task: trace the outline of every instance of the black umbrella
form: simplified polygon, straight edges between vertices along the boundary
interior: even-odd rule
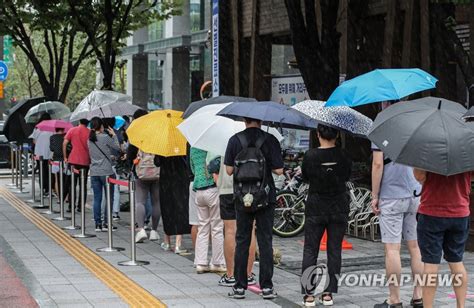
[[[6,119],[3,132],[9,141],[23,142],[27,141],[29,136],[32,132],[36,123],[32,124],[27,124],[24,118],[28,111],[33,107],[45,101],[47,99],[44,97],[36,97],[38,98],[33,98],[21,100],[17,103],[12,108],[7,111],[7,119]]]
[[[244,101],[248,102],[251,101],[256,102],[257,100],[250,98],[241,97],[233,96],[228,96],[222,95],[224,96],[213,97],[211,98],[198,101],[192,102],[185,111],[182,116],[184,119],[188,117],[193,113],[199,109],[207,105],[216,104],[228,103],[233,102],[239,102]]]
[[[241,120],[244,118],[250,118],[260,120],[267,125],[272,125],[285,128],[298,129],[313,129],[317,127],[317,122],[313,119],[299,111],[296,110],[285,105],[270,101],[266,101],[262,102],[235,102],[229,105],[216,114],[236,120]]]
[[[467,111],[461,104],[440,98],[432,97],[427,97],[421,99],[394,104],[380,113],[377,117],[368,136],[392,161],[447,176],[474,170],[474,125],[462,121],[462,115]]]
[[[474,121],[474,107],[471,107],[463,116],[462,118],[467,122],[471,122]]]

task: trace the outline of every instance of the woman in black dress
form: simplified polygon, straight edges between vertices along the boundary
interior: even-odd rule
[[[346,183],[349,179],[351,172],[352,162],[342,150],[336,146],[336,140],[339,134],[337,130],[328,126],[319,125],[317,131],[320,147],[312,149],[306,152],[303,162],[302,169],[303,180],[309,184],[309,191],[305,209],[305,239],[302,272],[308,270],[306,274],[312,271],[316,265],[319,252],[320,242],[325,231],[327,231],[327,267],[329,279],[329,283],[323,293],[319,298],[319,302],[326,306],[333,305],[332,293],[337,293],[337,276],[340,272],[342,243],[348,221],[349,205],[349,198],[347,193]],[[315,306],[315,286],[309,283],[303,286],[304,306]]]

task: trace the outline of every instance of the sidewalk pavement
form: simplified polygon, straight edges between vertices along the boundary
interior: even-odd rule
[[[274,277],[275,290],[279,293],[279,298],[273,301],[264,301],[258,294],[248,291],[245,300],[229,299],[226,295],[231,289],[216,285],[220,276],[213,274],[196,274],[193,265],[193,254],[179,255],[161,250],[159,245],[161,241],[137,244],[137,259],[149,261],[150,265],[138,267],[118,267],[117,262],[129,259],[130,249],[130,234],[129,213],[121,213],[122,220],[116,223],[118,230],[114,232],[114,246],[127,248],[123,252],[97,253],[115,268],[170,307],[297,307],[301,306],[300,277],[303,242],[302,235],[287,239],[274,237],[274,246],[282,252],[282,263],[275,268]],[[74,257],[15,208],[0,193],[0,257],[6,260],[28,291],[41,307],[127,307],[126,301],[121,297]],[[353,250],[343,252],[343,273],[384,274],[384,253],[382,244],[353,238],[347,238],[354,246]],[[375,304],[383,302],[387,295],[387,287],[363,287],[342,285],[335,297],[335,307],[371,307]],[[95,238],[83,239],[79,241],[95,252],[97,248],[107,246],[107,232],[95,233],[93,227],[92,214],[88,209],[86,213],[87,233],[98,234]],[[435,307],[454,307],[455,301],[452,297],[453,290],[448,287],[439,287]],[[407,306],[411,298],[411,289],[408,285],[401,288],[401,299]],[[469,273],[474,269],[474,253],[465,253],[465,263]],[[404,247],[402,257],[403,273],[409,273],[409,257]],[[190,236],[185,234],[183,243],[186,248],[192,248]],[[471,274],[469,292],[470,298],[474,293],[474,280]],[[53,221],[57,226],[68,226],[70,222]],[[30,194],[16,195],[19,199],[30,199]],[[469,298],[467,307],[474,307],[474,299]],[[0,186],[10,183],[8,179],[1,179]],[[326,252],[320,252],[321,261],[326,260]],[[441,272],[448,272],[447,264],[441,266]],[[258,263],[254,269],[258,278]],[[76,222],[80,222],[80,214],[76,216]],[[66,231],[71,235],[79,231]],[[43,215],[47,217],[54,217],[58,215]],[[160,234],[163,239],[163,233],[160,226]],[[0,282],[0,301],[2,292]]]

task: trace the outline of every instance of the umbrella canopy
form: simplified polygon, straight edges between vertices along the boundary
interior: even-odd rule
[[[325,106],[347,106],[352,107],[377,102],[401,99],[411,94],[425,90],[435,88],[437,80],[435,77],[420,69],[416,68],[412,69],[377,69],[344,82],[336,88],[327,101]]]
[[[174,156],[182,156],[186,155],[186,139],[176,127],[183,121],[182,117],[182,112],[171,110],[159,110],[150,113],[137,119],[132,122],[126,132],[129,139],[130,143],[145,152],[167,157]]]
[[[218,115],[230,118],[236,120],[241,120],[244,118],[251,118],[259,120],[268,125],[273,124],[284,128],[303,129],[313,129],[317,127],[316,121],[304,114],[296,110],[284,105],[269,101],[263,102],[234,102],[223,109],[216,114]]]
[[[48,101],[39,104],[31,108],[25,116],[26,123],[36,124],[39,120],[42,115],[46,113],[50,114],[51,119],[62,119],[70,115],[70,110],[67,106],[60,102],[56,101]]]
[[[355,136],[366,137],[373,123],[372,120],[361,113],[356,111],[355,110],[345,106],[337,107],[324,107],[325,101],[307,100],[297,104],[291,107],[309,116],[317,121],[318,123],[338,129],[342,130]]]
[[[117,92],[105,90],[94,90],[82,100],[76,108],[71,115],[70,120],[71,122],[78,121],[83,118],[87,118],[89,112],[104,106],[114,103],[123,102],[127,103],[131,105],[132,103],[132,99],[130,96]]]
[[[462,118],[466,121],[469,122],[474,121],[474,107],[471,107],[463,116]]]
[[[124,118],[121,116],[116,116],[114,118],[115,120],[114,124],[113,129],[118,130],[124,126],[126,122]]]
[[[233,96],[226,96],[222,95],[224,96],[213,97],[211,98],[198,101],[192,102],[185,111],[183,115],[183,118],[187,118],[196,111],[201,108],[208,105],[216,104],[220,104],[234,102],[246,101],[247,102],[251,101],[256,102],[256,100],[252,98],[239,97]]]
[[[136,110],[140,109],[140,107],[131,104],[127,102],[116,102],[103,106],[99,106],[98,108],[91,111],[87,114],[88,121],[94,117],[107,118],[112,118],[118,116],[133,115]]]
[[[71,128],[74,126],[70,123],[62,120],[44,120],[35,126],[35,127],[41,131],[55,132],[57,128],[63,128],[66,132]]]
[[[460,118],[467,110],[460,104],[437,97],[427,97],[421,99],[394,104],[383,111],[376,118],[368,136],[392,161],[447,176],[474,170],[474,126],[466,123]]]
[[[229,103],[225,104],[209,105],[200,109],[194,113],[182,123],[178,127],[178,128],[192,146],[224,157],[229,139],[235,134],[244,130],[246,125],[242,122],[237,122],[225,117],[215,115],[221,110],[226,107]],[[276,137],[280,141],[284,139],[279,132],[274,128],[262,127],[262,130],[267,131]]]
[[[45,101],[45,97],[38,97],[36,98],[27,99],[25,100],[21,100],[13,107],[7,111],[7,118],[5,122],[3,132],[9,141],[16,141],[20,142],[27,141],[32,132],[35,125],[27,124],[24,117],[27,113],[29,109]]]

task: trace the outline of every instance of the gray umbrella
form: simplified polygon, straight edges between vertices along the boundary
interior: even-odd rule
[[[373,142],[393,161],[435,173],[447,176],[474,170],[474,125],[465,122],[460,118],[467,111],[461,104],[435,97],[427,97],[421,99],[394,104],[380,113],[375,120],[368,137]]]
[[[471,122],[474,121],[474,107],[472,107],[463,115],[463,119],[467,122]]]
[[[107,118],[111,118],[116,116],[133,115],[136,110],[141,109],[137,106],[126,102],[117,102],[106,105],[98,107],[98,108],[91,111],[87,114],[88,121],[94,117]]]
[[[245,101],[247,102],[252,101],[256,102],[256,100],[252,98],[239,97],[235,96],[230,96],[220,95],[222,96],[213,97],[211,98],[198,101],[192,102],[185,111],[182,116],[182,118],[186,119],[187,118],[193,113],[199,109],[205,106],[213,104],[220,104],[234,102],[238,102]]]
[[[325,101],[309,100],[305,100],[291,107],[309,116],[317,121],[318,123],[338,129],[342,130],[350,134],[361,137],[366,137],[373,123],[371,119],[359,112],[347,106],[325,107]]]

